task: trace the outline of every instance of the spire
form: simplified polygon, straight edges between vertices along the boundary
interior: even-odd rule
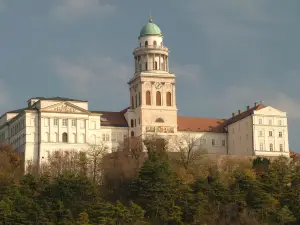
[[[150,14],[149,19],[149,23],[152,23],[153,19],[152,21],[151,11]]]

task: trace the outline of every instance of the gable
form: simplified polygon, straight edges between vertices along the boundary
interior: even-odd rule
[[[277,109],[270,106],[268,106],[266,107],[255,111],[254,114],[261,115],[276,116],[286,116],[286,112],[283,112]]]
[[[90,112],[84,109],[72,104],[68,102],[61,102],[63,103],[58,103],[41,109],[41,111],[49,112],[64,113],[82,113],[87,114],[85,113],[90,113]]]

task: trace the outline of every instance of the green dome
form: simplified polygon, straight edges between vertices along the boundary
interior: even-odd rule
[[[152,23],[152,19],[150,18],[148,23],[145,25],[144,26],[140,32],[140,38],[141,36],[152,35],[160,35],[161,37],[162,33],[160,29],[156,24]]]

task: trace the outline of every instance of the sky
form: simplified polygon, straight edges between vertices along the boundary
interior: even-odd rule
[[[150,12],[154,22],[160,27],[164,35],[164,43],[171,52],[169,60],[170,71],[177,75],[177,101],[178,113],[185,116],[229,118],[234,111],[245,110],[247,105],[253,105],[257,100],[286,112],[288,117],[290,148],[300,153],[300,144],[298,138],[300,131],[300,28],[300,0],[253,0],[249,1],[233,0],[154,0],[150,1],[132,0],[25,0],[0,0],[0,114],[13,109],[25,107],[29,98],[37,96],[49,97],[58,96],[88,100],[90,109],[119,111],[129,106],[129,92],[127,83],[133,75],[133,49],[138,46],[138,36],[141,29],[147,22]]]

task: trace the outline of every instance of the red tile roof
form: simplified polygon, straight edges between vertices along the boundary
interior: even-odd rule
[[[221,133],[225,132],[224,127],[223,125],[226,120],[224,119],[204,118],[198,118],[178,116],[177,123],[178,121],[178,131],[182,131],[201,132],[212,132]]]
[[[128,127],[128,124],[124,116],[126,110],[122,110],[121,112],[117,112],[101,111],[94,111],[92,112],[100,113],[102,114],[101,119],[101,125],[104,126],[124,127]]]

